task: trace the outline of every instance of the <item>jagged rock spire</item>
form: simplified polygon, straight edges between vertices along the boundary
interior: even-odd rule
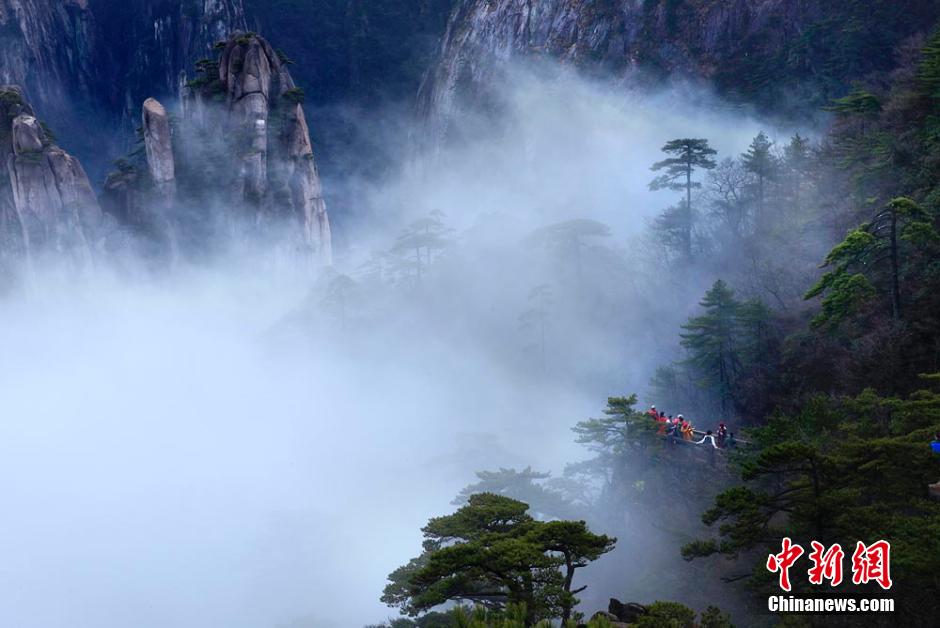
[[[210,93],[223,92],[227,110],[228,133],[241,139],[245,148],[231,158],[238,160],[236,186],[238,201],[254,212],[259,223],[286,216],[299,223],[302,244],[316,251],[322,263],[331,264],[331,236],[329,219],[303,108],[303,92],[298,89],[286,65],[265,38],[249,33],[236,33],[226,42],[218,65],[218,82],[205,81],[186,97],[197,101],[183,110],[198,118],[206,108]]]
[[[86,262],[99,250],[103,232],[103,215],[87,176],[79,161],[56,145],[53,137],[41,123],[17,86],[2,86],[0,90],[0,150],[9,179],[0,184],[0,226],[3,230],[2,237],[3,250],[0,254],[9,260],[21,256],[33,260],[47,253],[63,253]]]

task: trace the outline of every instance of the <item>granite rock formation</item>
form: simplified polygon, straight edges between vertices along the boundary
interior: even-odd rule
[[[19,84],[30,101],[70,147],[82,154],[96,173],[105,167],[102,148],[106,143],[118,147],[137,125],[139,103],[148,96],[166,98],[177,94],[179,74],[197,60],[210,55],[215,42],[246,26],[243,0],[201,0],[183,3],[163,0],[0,0],[0,84]]]
[[[330,224],[303,106],[303,92],[296,86],[286,65],[266,40],[254,34],[238,32],[219,45],[218,61],[206,59],[199,62],[197,77],[183,81],[179,120],[172,125],[165,106],[151,97],[143,104],[141,138],[142,148],[121,161],[106,183],[104,197],[107,210],[127,224],[152,245],[148,253],[162,256],[193,252],[236,233],[284,237],[306,256],[326,265],[332,261]]]
[[[233,153],[235,177],[233,200],[247,210],[254,221],[260,224],[285,218],[298,223],[303,246],[315,251],[324,263],[331,261],[331,242],[330,225],[303,106],[303,92],[297,87],[286,65],[266,40],[254,34],[235,34],[225,44],[214,76],[215,66],[208,66],[203,80],[191,83],[185,98],[190,103],[185,110],[190,121],[197,125],[206,125],[205,111],[213,106],[212,100],[225,101],[223,127],[231,142],[242,144]]]
[[[0,254],[7,263],[19,260],[35,261],[52,254],[69,257],[81,262],[89,262],[101,251],[104,232],[104,217],[88,178],[79,161],[59,147],[51,133],[37,118],[32,107],[25,99],[22,89],[16,86],[0,86],[0,150],[5,176],[0,179],[0,226],[3,246]]]
[[[798,0],[614,0],[457,0],[443,37],[436,62],[428,70],[418,96],[418,109],[428,118],[445,118],[453,111],[457,94],[478,92],[512,60],[545,57],[604,75],[650,79],[657,85],[670,76],[709,81],[725,95],[774,107],[786,96],[795,105],[808,95],[827,103],[828,89],[839,89],[872,71],[889,71],[893,66],[891,47],[931,27],[938,16],[938,5],[928,0],[902,0],[874,15],[863,3],[827,3]],[[836,59],[831,47],[838,46],[850,59]]]

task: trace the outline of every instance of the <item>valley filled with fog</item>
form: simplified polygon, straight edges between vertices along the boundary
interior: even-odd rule
[[[386,575],[416,553],[426,519],[451,511],[450,501],[482,470],[532,467],[561,474],[566,463],[585,457],[570,431],[575,422],[600,413],[607,396],[638,392],[644,402],[652,369],[677,355],[675,331],[715,277],[693,272],[681,278],[658,274],[656,260],[667,253],[649,233],[649,222],[672,196],[647,190],[662,144],[675,137],[707,137],[722,156],[740,153],[761,129],[784,138],[791,132],[724,106],[720,98],[684,85],[649,93],[560,73],[517,68],[499,85],[500,115],[465,111],[460,140],[430,147],[414,140],[426,131],[416,122],[393,123],[385,145],[396,166],[374,180],[323,171],[326,189],[343,191],[330,209],[342,227],[333,267],[310,271],[249,242],[229,242],[216,257],[156,272],[132,259],[103,262],[77,273],[53,264],[33,268],[9,287],[0,303],[0,399],[0,483],[5,503],[0,538],[0,624],[25,628],[59,626],[347,627],[379,621],[394,613],[378,600]],[[627,540],[585,577],[595,601],[626,593],[615,565],[638,541]],[[401,239],[434,213],[435,243],[415,252]],[[532,327],[533,289],[547,285]],[[675,552],[668,544],[645,552]]]

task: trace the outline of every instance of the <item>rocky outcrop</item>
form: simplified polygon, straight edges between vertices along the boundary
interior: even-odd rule
[[[96,22],[86,0],[64,0],[58,3],[45,0],[0,0],[0,42],[4,51],[0,56],[0,84],[19,85],[37,107],[47,115],[63,117],[69,112],[69,104],[79,100],[90,101],[94,98],[99,76],[96,70],[94,53],[97,41]]]
[[[5,86],[0,88],[0,148],[7,176],[0,180],[0,203],[3,249],[0,253],[10,262],[17,259],[36,260],[48,254],[65,255],[87,263],[100,251],[103,234],[103,215],[87,176],[79,161],[57,146],[51,134],[36,117],[32,108],[26,101],[20,88],[15,86]]]
[[[641,617],[649,612],[647,607],[636,603],[623,603],[613,597],[609,599],[608,613],[614,617],[618,621],[630,624],[638,622]]]
[[[461,93],[476,94],[513,59],[547,57],[591,71],[623,76],[647,74],[658,82],[668,75],[701,78],[712,82],[725,93],[750,91],[740,96],[752,100],[781,98],[783,89],[797,89],[801,81],[821,81],[812,89],[826,98],[827,75],[847,83],[872,69],[890,69],[893,63],[890,45],[931,27],[937,17],[937,5],[927,0],[906,0],[877,7],[885,18],[875,17],[865,4],[821,3],[796,0],[610,0],[459,0],[450,18],[436,61],[425,77],[418,98],[419,109],[426,117],[446,116],[453,110],[455,98]],[[834,42],[846,32],[840,25],[852,22],[859,36],[871,29],[870,40],[883,48],[881,54],[865,54],[849,63],[833,57],[833,51],[842,54],[858,41]]]
[[[648,608],[640,604],[634,603],[623,603],[612,597],[609,602],[608,611],[599,611],[590,617],[590,623],[601,622],[613,628],[627,628],[639,622],[640,618],[649,613]],[[584,626],[586,628],[588,624],[583,624],[578,627]]]
[[[175,188],[175,160],[173,155],[171,133],[169,117],[165,108],[160,102],[153,98],[149,98],[143,103],[142,120],[142,127],[145,145],[145,149],[151,177],[157,186],[163,188]]]
[[[153,232],[166,243],[171,259],[175,259],[179,255],[176,230],[173,217],[177,195],[175,161],[173,151],[171,127],[168,113],[162,104],[154,98],[148,98],[144,103],[142,109],[142,131],[149,174],[152,187],[148,215],[142,219],[151,225]]]
[[[242,0],[196,0],[184,2],[161,0],[0,0],[0,84],[19,84],[28,98],[70,146],[84,156],[96,173],[106,166],[104,145],[118,146],[137,126],[139,103],[148,96],[176,97],[179,74],[200,58],[211,56],[214,44],[236,30],[245,30],[246,19]]]
[[[245,208],[257,224],[265,224],[288,218],[298,223],[302,243],[328,265],[331,260],[331,237],[329,220],[303,106],[303,91],[297,88],[287,66],[266,40],[255,34],[235,34],[226,42],[217,67],[204,65],[205,76],[191,83],[186,99],[190,103],[184,108],[192,124],[205,126],[217,118],[213,112],[206,113],[221,96],[226,109],[223,129],[231,146],[234,172],[233,201]]]
[[[131,11],[115,12],[109,0],[89,0],[103,38],[108,35],[111,46],[101,48],[95,57],[110,76],[123,77],[110,95],[113,104],[121,108],[129,119],[136,121],[138,105],[148,96],[164,100],[177,95],[180,74],[192,66],[198,60],[214,56],[214,46],[234,32],[246,30],[245,13],[242,0],[202,0],[191,2],[168,2],[164,0],[125,0],[134,7]],[[114,41],[118,34],[125,43]]]
[[[142,104],[142,148],[116,163],[119,168],[108,176],[104,197],[106,209],[138,234],[138,249],[153,258],[200,253],[233,234],[272,236],[278,241],[286,241],[306,258],[330,265],[332,256],[330,224],[303,106],[303,91],[297,88],[285,64],[266,40],[252,33],[236,33],[220,46],[219,60],[202,60],[197,66],[199,75],[192,81],[185,81],[179,123],[172,126],[165,106],[151,97]]]

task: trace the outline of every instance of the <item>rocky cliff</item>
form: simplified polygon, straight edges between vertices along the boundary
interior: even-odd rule
[[[108,143],[117,144],[137,126],[139,103],[148,96],[166,97],[177,92],[179,74],[197,60],[210,55],[213,44],[246,25],[242,0],[205,0],[186,2],[163,0],[0,0],[0,84],[19,84],[30,102],[60,133],[64,142],[85,156],[97,173],[104,167],[102,146]]]
[[[247,29],[242,0],[205,0],[186,2],[162,0],[123,0],[124,10],[115,8],[116,0],[88,0],[96,19],[99,45],[95,52],[97,64],[107,76],[119,79],[104,92],[110,105],[121,110],[136,124],[139,105],[148,96],[162,99],[178,93],[180,74],[188,70],[196,61],[213,55],[213,46],[234,32]]]
[[[235,35],[226,42],[217,65],[217,77],[210,75],[215,66],[208,67],[202,81],[191,83],[185,95],[193,104],[185,108],[194,124],[206,124],[206,119],[201,117],[213,100],[224,98],[226,117],[223,127],[231,141],[242,144],[232,154],[233,161],[235,203],[246,208],[255,222],[261,224],[285,218],[295,221],[300,226],[301,243],[327,264],[331,259],[331,240],[330,225],[303,106],[304,94],[295,84],[287,65],[265,38],[249,33]]]
[[[21,261],[31,262],[40,261],[46,256],[69,257],[82,264],[92,261],[101,251],[105,232],[103,215],[87,176],[79,161],[59,147],[48,128],[38,120],[32,107],[25,99],[20,87],[3,85],[0,89],[0,154],[4,176],[0,176],[0,255],[6,267]]]
[[[67,108],[67,103],[76,99],[92,102],[99,75],[95,68],[96,23],[86,0],[65,0],[61,2],[50,2],[46,0],[0,0],[0,83],[20,86],[39,110],[61,116]]]
[[[219,46],[218,60],[205,59],[198,64],[198,76],[184,83],[180,120],[172,125],[165,106],[152,97],[143,102],[140,148],[120,162],[105,184],[106,209],[139,233],[145,241],[156,245],[151,252],[174,256],[189,249],[200,249],[220,235],[220,229],[228,233],[248,231],[255,235],[285,234],[302,254],[329,265],[331,258],[330,224],[303,106],[303,91],[297,88],[286,65],[266,40],[252,33],[236,33]]]
[[[852,80],[893,67],[895,47],[907,38],[930,29],[938,17],[937,3],[927,0],[903,0],[889,4],[839,0],[824,3],[801,0],[511,0],[459,0],[447,25],[437,60],[424,79],[419,95],[419,110],[431,116],[451,111],[456,93],[473,93],[511,60],[539,56],[557,59],[586,70],[656,80],[676,75],[710,80],[726,95],[767,107],[811,98],[813,106],[838,93]]]

